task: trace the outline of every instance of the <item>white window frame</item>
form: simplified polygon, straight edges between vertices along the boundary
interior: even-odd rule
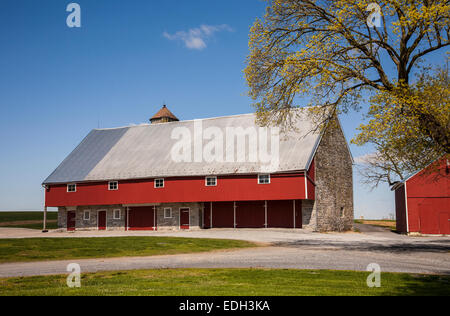
[[[173,215],[172,208],[164,208],[164,218],[167,219],[172,219],[173,217]],[[170,217],[166,216],[166,212],[167,210],[170,211],[170,216],[168,216]]]
[[[271,175],[269,174],[259,174],[258,177],[258,184],[260,185],[264,185],[271,184]],[[263,177],[268,177],[268,182],[266,183],[267,182],[262,182],[261,179]]]
[[[119,220],[121,219],[122,211],[121,209],[114,209],[113,212],[113,220]],[[118,212],[119,216],[120,217],[116,217],[116,212]]]
[[[206,177],[205,178],[205,186],[208,187],[216,187],[217,185],[217,176],[208,176]],[[214,179],[215,183],[214,185],[208,185],[208,179]]]
[[[117,191],[119,188],[119,182],[117,181],[109,181],[108,184],[108,190],[111,191]],[[111,188],[111,185],[115,183],[116,184],[116,188],[114,189]]]
[[[90,221],[91,217],[91,210],[84,210],[83,213],[83,220],[86,221]],[[89,215],[87,219],[86,217],[86,213],[87,214]]]
[[[154,182],[154,188],[157,189],[161,189],[165,188],[165,179],[161,178],[157,179],[155,179]],[[162,186],[157,186],[157,182],[160,181],[162,181]]]
[[[67,184],[67,193],[73,193],[77,192],[77,184]],[[70,191],[69,188],[71,186],[75,187],[74,188],[74,191]]]

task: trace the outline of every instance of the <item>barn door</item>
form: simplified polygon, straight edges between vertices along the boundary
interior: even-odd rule
[[[446,235],[450,235],[450,223],[449,214],[447,213],[441,212],[443,213],[440,213],[439,221],[440,229],[440,234]]]
[[[190,228],[190,209],[188,208],[184,208],[180,209],[180,228],[184,230],[189,230]]]
[[[267,201],[267,222],[268,228],[294,228],[294,223],[293,214],[294,208],[293,201],[289,200],[285,201]]]
[[[205,203],[204,205],[203,222],[203,228],[206,229],[212,228],[211,226],[212,221],[211,214],[211,207],[212,203]]]
[[[304,228],[303,227],[302,208],[302,201],[300,200],[296,200],[294,201],[295,205],[295,228],[300,229]]]
[[[107,212],[105,211],[99,211],[98,214],[98,230],[102,231],[106,230],[107,222]]]
[[[255,201],[253,202],[237,202],[236,215],[236,222],[237,228],[265,228],[265,201]]]
[[[75,231],[76,225],[76,212],[72,211],[71,211],[67,213],[67,230],[70,231]]]
[[[423,203],[419,204],[419,209],[420,229],[420,233],[425,234],[440,234],[439,215],[435,210],[434,206],[428,202]]]
[[[156,215],[154,207],[150,206],[151,207],[134,207],[129,209],[129,216],[128,225],[130,231],[149,231],[156,230],[157,225],[156,224]]]

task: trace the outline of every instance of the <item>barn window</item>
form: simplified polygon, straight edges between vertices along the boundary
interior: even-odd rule
[[[270,184],[270,175],[258,175],[258,184]]]
[[[210,187],[215,186],[217,186],[217,177],[206,177],[205,183],[206,181],[206,186]]]
[[[83,215],[83,219],[86,221],[89,221],[90,219],[90,210],[85,210]]]
[[[120,220],[121,218],[121,211],[120,209],[116,209],[115,211],[114,209],[113,219],[116,220]]]
[[[118,181],[112,181],[108,183],[108,188],[110,191],[114,191],[118,190]]]
[[[76,192],[76,184],[68,184],[67,187],[67,192],[71,193]]]
[[[155,179],[154,186],[156,188],[164,188],[164,179]]]
[[[172,209],[170,208],[165,208],[164,211],[164,218],[167,219],[171,219],[172,217]]]

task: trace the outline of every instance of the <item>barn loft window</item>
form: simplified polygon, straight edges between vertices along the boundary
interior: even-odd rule
[[[71,193],[76,192],[76,184],[68,184],[67,187],[67,192]]]
[[[165,208],[164,211],[164,218],[167,219],[171,219],[172,217],[172,209],[170,208]]]
[[[115,211],[114,209],[113,219],[116,220],[120,220],[121,218],[121,211],[120,209],[116,209]]]
[[[258,175],[258,184],[270,184],[270,175]]]
[[[217,177],[206,177],[205,183],[206,181],[206,186],[209,187],[217,186]]]
[[[110,183],[109,181],[108,188],[110,191],[114,191],[118,190],[118,181],[111,181]]]
[[[85,210],[83,214],[83,218],[85,221],[89,221],[90,219],[90,210]]]
[[[164,188],[164,179],[155,179],[154,186],[156,188]]]

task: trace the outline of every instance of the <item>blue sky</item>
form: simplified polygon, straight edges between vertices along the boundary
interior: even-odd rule
[[[165,103],[182,120],[253,112],[251,101],[246,95],[247,89],[243,74],[248,48],[249,29],[255,18],[264,15],[265,3],[259,0],[132,1],[112,0],[79,0],[82,12],[82,28],[68,28],[66,6],[72,1],[54,0],[1,0],[0,6],[0,125],[2,153],[0,157],[0,210],[29,210],[41,209],[43,202],[43,191],[40,184],[92,128],[114,127],[145,122]],[[386,185],[371,193],[360,185],[356,174],[355,179],[355,215],[376,218],[389,215],[394,209],[393,195]],[[341,117],[347,138],[351,138],[361,120],[361,112]],[[370,148],[351,147],[355,157],[370,152]]]

